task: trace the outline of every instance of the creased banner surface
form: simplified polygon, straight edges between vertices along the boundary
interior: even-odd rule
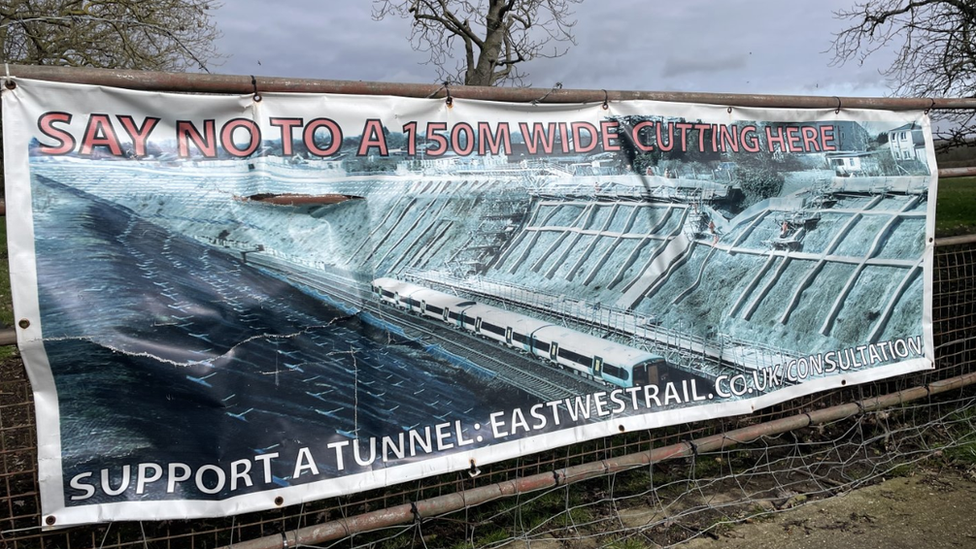
[[[922,112],[748,109],[638,101],[583,105],[540,105],[329,95],[193,96],[19,80],[2,94],[10,262],[19,342],[35,393],[43,511],[48,525],[222,515],[263,509],[384,486],[443,472],[479,468],[504,459],[617,433],[745,413],[798,396],[932,367],[931,266],[936,173],[929,121]]]

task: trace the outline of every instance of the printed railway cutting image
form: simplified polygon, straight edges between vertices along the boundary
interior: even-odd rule
[[[32,199],[46,348],[56,379],[76,381],[59,392],[65,453],[67,504],[109,501],[125,480],[121,465],[160,458],[149,448],[171,448],[172,458],[193,468],[228,459],[252,459],[256,471],[269,461],[275,485],[286,486],[408,461],[428,453],[449,453],[620,417],[746,399],[806,381],[921,356],[924,239],[930,172],[921,128],[909,123],[832,121],[837,150],[832,152],[738,154],[629,151],[532,156],[518,137],[509,153],[481,156],[407,154],[391,145],[386,157],[283,155],[280,142],[267,142],[248,159],[180,158],[165,141],[144,157],[49,157],[31,149]],[[218,497],[258,488],[242,482],[214,494],[204,485],[194,497]],[[118,399],[133,404],[133,417],[103,421]],[[56,258],[72,248],[93,260],[69,264]],[[71,356],[103,357],[105,367],[80,364]],[[115,295],[110,309],[93,297],[101,290]],[[162,487],[149,486],[145,497],[165,497]],[[159,421],[175,403],[181,407],[172,420]],[[109,470],[107,486],[98,481],[101,468]]]

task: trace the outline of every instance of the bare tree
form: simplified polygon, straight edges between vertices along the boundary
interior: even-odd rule
[[[854,60],[862,64],[865,59],[882,51],[895,50],[894,62],[883,72],[896,95],[914,97],[970,97],[976,95],[976,3],[972,0],[870,0],[835,13],[837,17],[848,21],[850,25],[835,36],[832,48],[835,65]],[[969,142],[976,129],[976,113],[966,112],[939,113],[939,118],[948,122],[940,125],[936,136],[952,144]]]
[[[0,44],[4,60],[10,63],[108,68],[180,71],[190,69],[206,69],[206,63],[217,58],[214,42],[219,35],[212,20],[212,12],[218,5],[210,0],[0,0]]]
[[[526,74],[521,69],[522,64],[537,58],[552,58],[564,55],[575,41],[572,31],[576,21],[570,8],[583,0],[374,0],[373,19],[380,20],[391,14],[412,20],[411,43],[415,50],[429,52],[429,62],[437,67],[441,79],[471,85],[490,86],[505,82],[521,84]],[[457,41],[463,45],[463,58],[453,69],[446,66],[454,58]]]
[[[74,66],[105,68],[181,71],[189,69],[206,70],[206,64],[217,58],[214,42],[219,35],[212,21],[211,14],[219,5],[210,0],[0,0],[0,51],[5,62],[19,64]],[[0,183],[2,179],[3,158],[0,152]]]

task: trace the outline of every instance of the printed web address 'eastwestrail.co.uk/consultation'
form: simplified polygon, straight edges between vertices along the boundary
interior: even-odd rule
[[[280,469],[283,459],[290,471],[290,483],[311,482],[328,478],[336,473],[351,474],[425,455],[456,451],[466,447],[479,447],[495,442],[574,426],[587,421],[656,411],[678,406],[749,397],[812,378],[857,370],[893,361],[923,356],[922,337],[915,336],[809,355],[740,374],[718,376],[708,387],[693,379],[602,391],[491,413],[485,423],[463,424],[461,420],[448,421],[387,436],[333,441],[318,447],[304,445],[288,456],[276,451],[218,464],[206,464],[194,467],[185,463],[138,463],[76,474],[70,479],[69,500],[81,503],[95,496],[128,499],[133,494],[140,497],[152,491],[156,497],[192,491],[204,498],[233,496],[237,491],[276,487],[273,469]]]

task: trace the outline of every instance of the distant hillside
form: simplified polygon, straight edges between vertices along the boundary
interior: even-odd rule
[[[939,143],[936,143],[936,154],[938,166],[942,168],[976,167],[976,141],[972,141],[968,146],[963,146],[955,147],[947,151],[940,150]]]

